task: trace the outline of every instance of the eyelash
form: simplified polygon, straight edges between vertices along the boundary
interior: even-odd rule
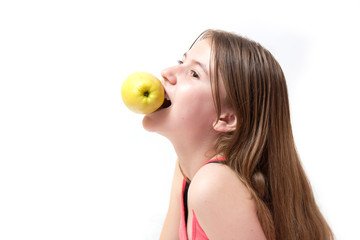
[[[192,77],[197,78],[199,78],[199,76],[197,72],[193,70],[191,70]],[[178,60],[178,64],[180,65],[184,63],[182,60]]]
[[[191,69],[192,76],[195,78],[199,78],[199,75],[196,73],[198,72],[196,72],[192,70]]]

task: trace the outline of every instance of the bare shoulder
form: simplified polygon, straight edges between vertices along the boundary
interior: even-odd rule
[[[212,163],[204,166],[196,173],[190,185],[188,198],[189,206],[194,212],[202,228],[210,239],[265,239],[256,211],[256,205],[248,189],[240,180],[234,171],[226,165]]]
[[[194,196],[200,197],[209,194],[213,197],[222,197],[215,193],[230,193],[234,198],[234,194],[240,197],[244,200],[251,200],[251,195],[247,188],[240,180],[235,172],[231,168],[224,164],[215,163],[211,163],[204,166],[197,172],[192,181],[191,186],[194,192]],[[215,192],[219,190],[221,192]],[[202,194],[196,194],[201,193]]]

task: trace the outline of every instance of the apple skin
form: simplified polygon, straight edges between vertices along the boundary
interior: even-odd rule
[[[165,94],[164,89],[160,80],[151,74],[146,72],[135,72],[128,76],[124,81],[121,88],[121,93],[124,104],[132,111],[136,113],[143,114],[148,114],[153,112],[160,108],[164,101]]]

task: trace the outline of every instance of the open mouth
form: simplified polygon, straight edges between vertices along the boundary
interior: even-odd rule
[[[160,108],[160,109],[164,109],[170,107],[171,105],[171,101],[166,93],[165,94],[165,98],[163,103],[161,107]]]

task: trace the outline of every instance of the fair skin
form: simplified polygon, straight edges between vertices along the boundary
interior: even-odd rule
[[[200,225],[210,239],[265,239],[263,232],[257,217],[255,204],[248,190],[233,171],[229,167],[219,164],[202,165],[215,155],[214,145],[220,133],[233,131],[236,126],[236,118],[229,104],[223,103],[219,120],[214,105],[209,74],[210,68],[211,49],[208,40],[201,40],[186,53],[179,65],[165,69],[162,73],[164,88],[171,101],[171,107],[144,116],[143,125],[145,129],[156,132],[168,138],[173,145],[184,173],[191,179],[191,183],[188,194],[188,223],[192,223],[194,211]],[[174,175],[169,208],[164,224],[160,238],[168,240],[177,239],[180,220],[182,176],[177,163]],[[225,102],[225,89],[220,83],[220,90],[221,100]],[[187,224],[188,239],[192,237],[192,224]]]

